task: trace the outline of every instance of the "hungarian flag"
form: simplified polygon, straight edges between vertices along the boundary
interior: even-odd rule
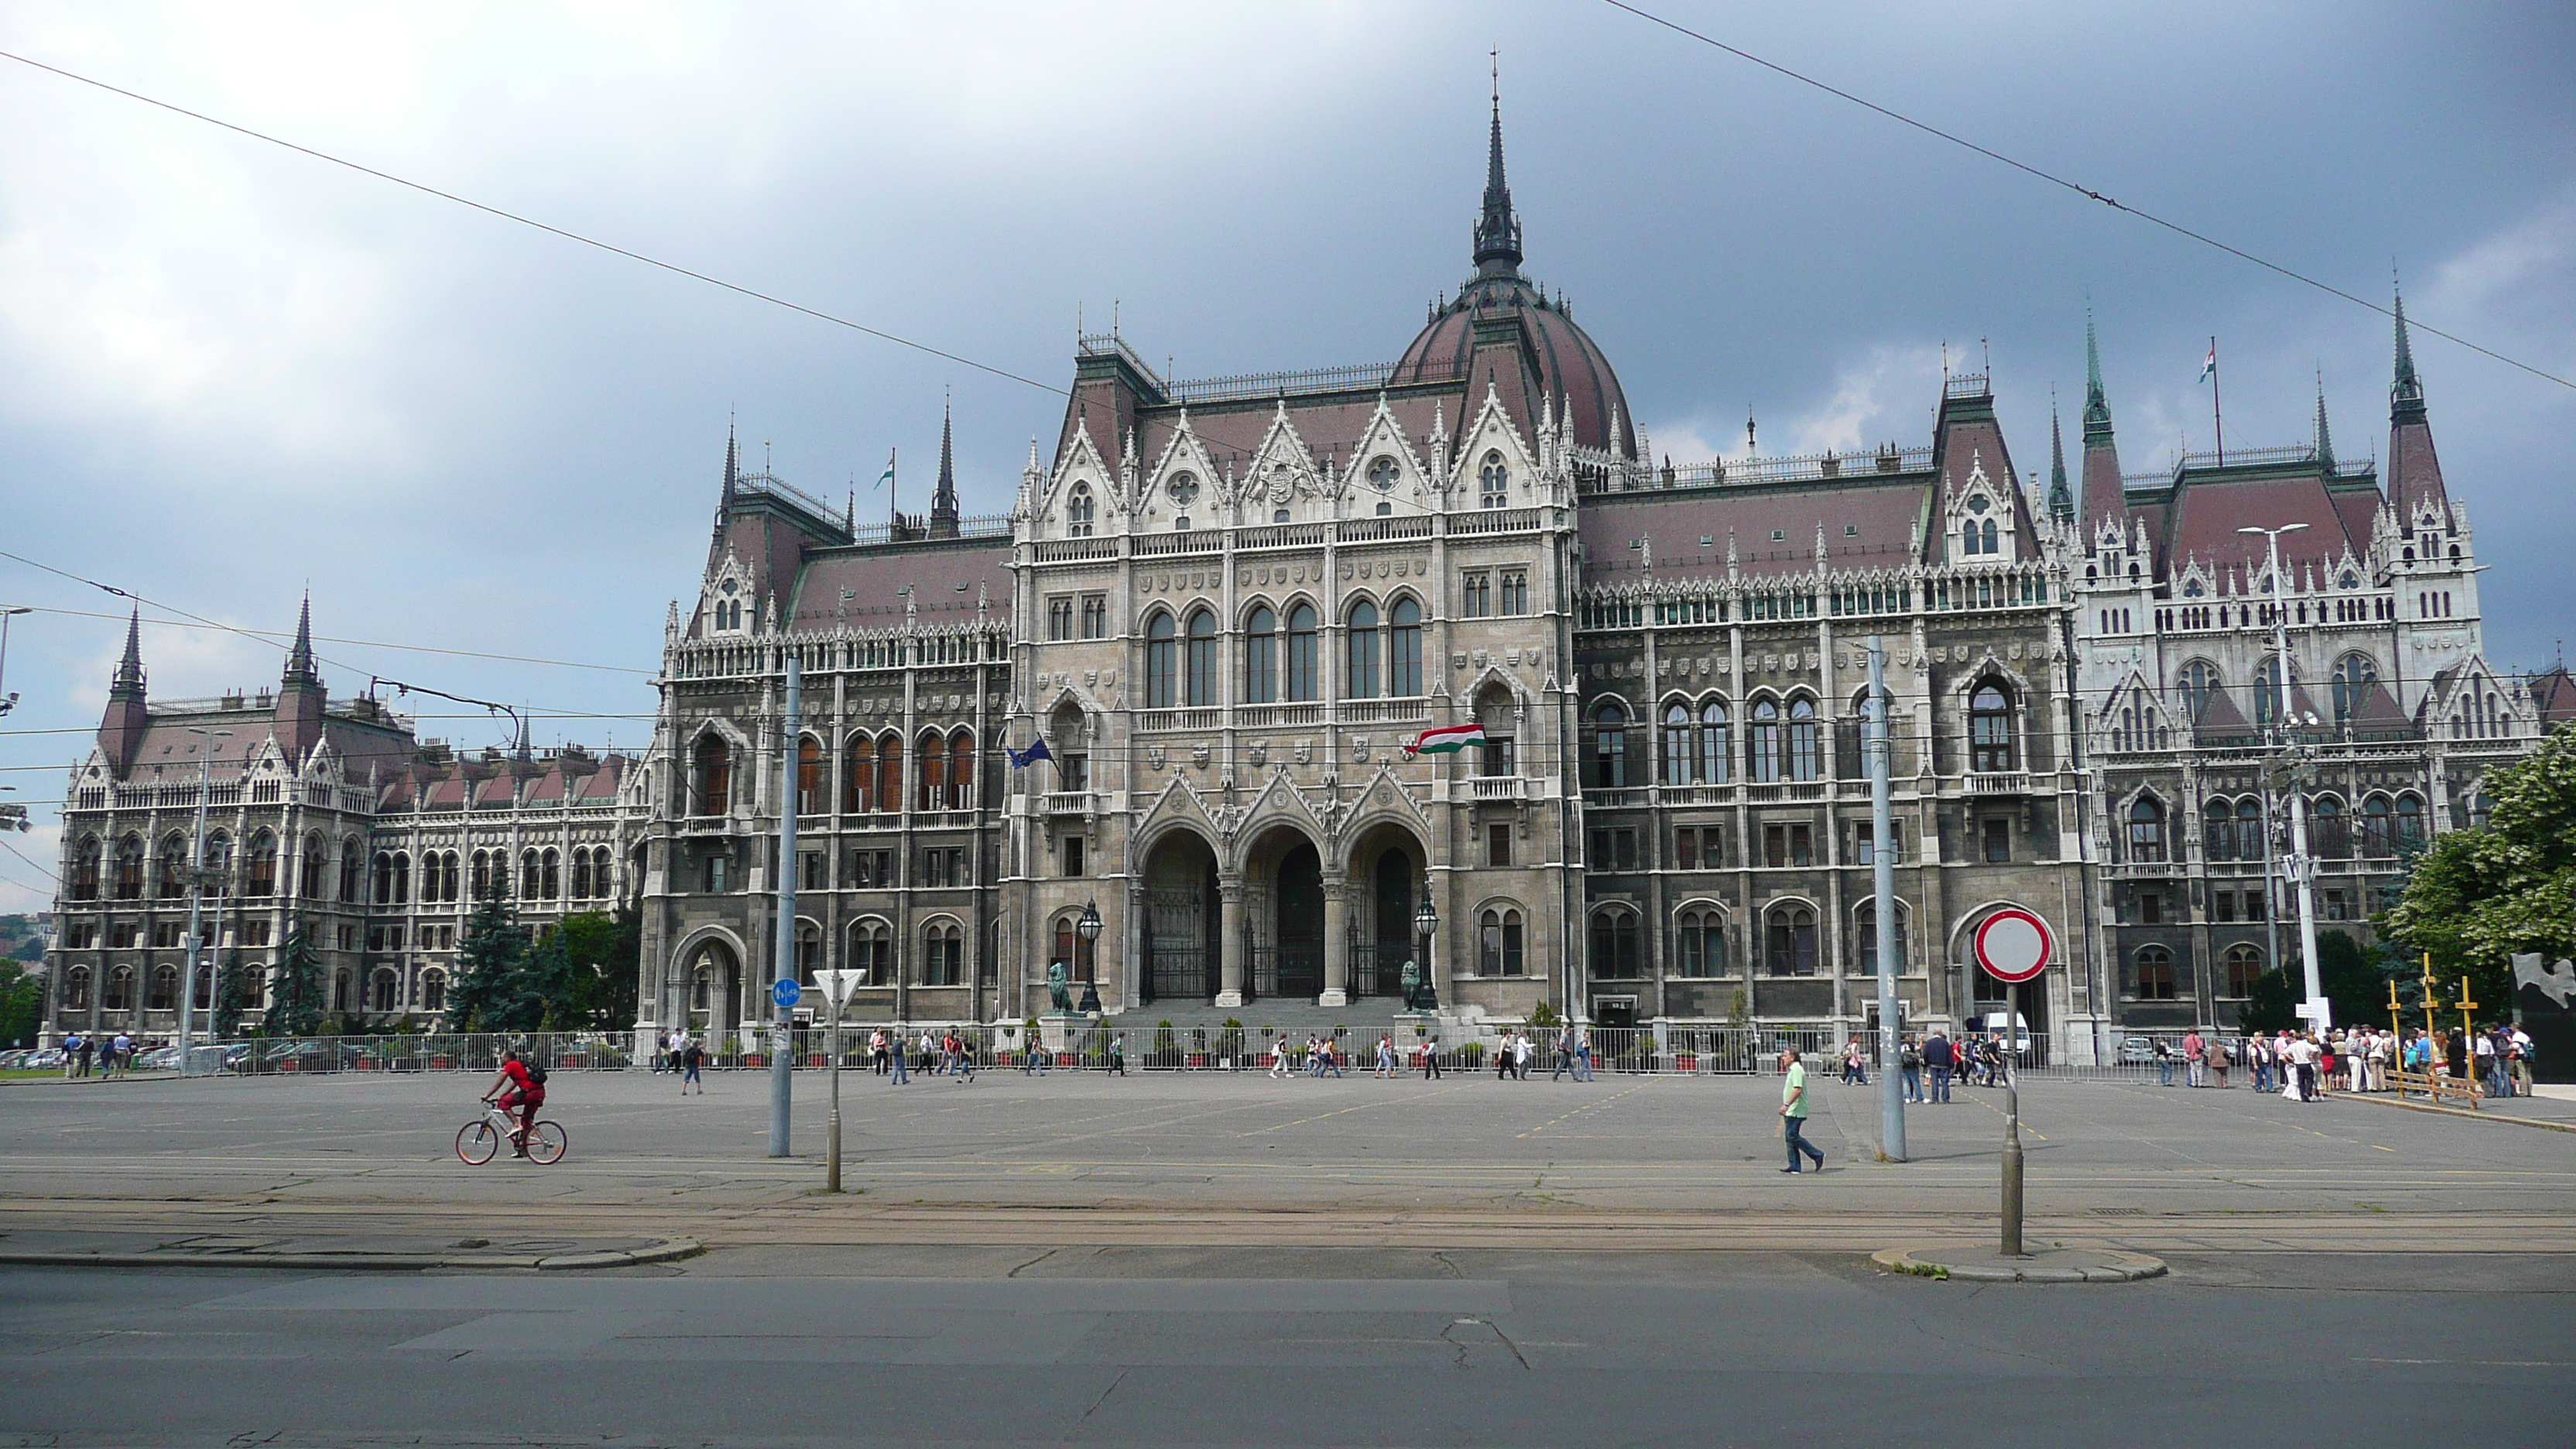
[[[1484,743],[1485,735],[1481,724],[1468,723],[1459,725],[1435,727],[1422,731],[1412,743],[1404,747],[1405,755],[1455,753],[1469,746]]]
[[[2204,364],[2196,381],[2205,382],[2211,379],[2216,369],[2216,360],[2214,341],[2205,359]]]

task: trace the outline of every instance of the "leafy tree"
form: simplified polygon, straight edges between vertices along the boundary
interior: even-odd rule
[[[249,970],[242,960],[239,949],[227,953],[216,973],[211,1021],[213,1035],[220,1040],[239,1035],[241,1019],[248,1003]]]
[[[2318,943],[2320,986],[2331,1006],[2333,1021],[2339,1028],[2352,1026],[2385,1017],[2388,978],[2375,958],[2352,935],[2339,929],[2320,932]]]
[[[12,963],[0,963],[0,1046],[15,1047],[33,1046],[41,1022],[45,991],[44,979]]]
[[[44,954],[44,942],[39,938],[30,938],[21,944],[14,953],[14,959],[32,962],[40,961]]]
[[[299,913],[291,917],[280,953],[275,989],[265,1021],[266,1034],[274,1036],[306,1036],[318,1033],[324,1014],[324,989],[323,970],[308,927]]]
[[[496,878],[486,892],[477,899],[461,933],[455,972],[449,987],[446,1010],[450,1018],[467,1031],[526,1030],[535,1024],[519,1025],[531,944],[528,931],[519,923],[503,882]]]
[[[2530,758],[2489,771],[2483,783],[2494,804],[2487,828],[2443,834],[2416,860],[2398,902],[2375,921],[2384,938],[2404,944],[2418,970],[2426,952],[2448,996],[2463,976],[2483,1010],[2499,1018],[2509,1009],[2512,996],[2510,957],[2533,951],[2554,959],[2576,956],[2576,726],[2564,726],[2547,738]]]
[[[2271,1033],[2301,1025],[2295,1009],[2303,994],[2303,982],[2295,984],[2286,968],[2275,968],[2256,979],[2249,988],[2246,1002],[2239,1014],[2240,1027],[2250,1033]]]
[[[565,918],[560,932],[572,966],[570,1016],[578,1025],[609,1031],[631,1026],[637,1017],[641,935],[641,912],[631,905],[620,905],[611,912],[581,912]]]

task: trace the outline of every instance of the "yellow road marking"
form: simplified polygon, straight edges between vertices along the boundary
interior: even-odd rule
[[[1586,1112],[1609,1104],[1627,1095],[1643,1088],[1644,1082],[1640,1084],[1585,1105],[1522,1133],[1516,1134],[1516,1138],[1525,1138]]]

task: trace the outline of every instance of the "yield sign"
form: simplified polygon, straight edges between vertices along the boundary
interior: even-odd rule
[[[1978,927],[1974,940],[1975,955],[1985,971],[2001,982],[2014,983],[2028,981],[2041,973],[2053,952],[2053,938],[2046,924],[2037,915],[2016,906],[1997,911]]]

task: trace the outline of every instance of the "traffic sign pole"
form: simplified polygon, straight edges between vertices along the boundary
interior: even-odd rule
[[[796,961],[796,902],[798,791],[801,781],[801,658],[790,648],[785,661],[785,704],[781,730],[782,761],[777,872],[777,924],[773,965],[773,995],[771,1116],[768,1155],[776,1159],[790,1156],[793,1050],[791,1007],[799,996]]]
[[[2054,951],[2053,934],[2037,914],[2010,906],[1989,916],[1974,933],[1974,956],[1981,967],[2006,985],[2006,1039],[2002,1056],[2007,1096],[2005,1134],[2001,1157],[2000,1252],[2007,1257],[2023,1257],[2024,1157],[2018,1122],[2018,1063],[2022,1033],[2019,1005],[2021,985],[2041,975]]]

